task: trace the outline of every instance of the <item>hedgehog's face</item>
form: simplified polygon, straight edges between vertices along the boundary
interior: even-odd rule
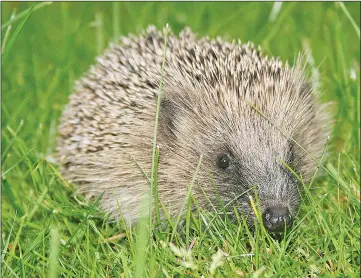
[[[283,146],[276,149],[270,146],[266,147],[263,141],[267,141],[267,137],[260,136],[259,140],[253,142],[259,149],[249,146],[243,146],[239,141],[246,139],[240,135],[237,143],[227,142],[221,142],[227,146],[212,150],[213,154],[209,153],[206,159],[208,167],[213,170],[214,183],[222,199],[224,205],[228,207],[227,211],[232,211],[235,207],[244,216],[248,216],[248,223],[252,225],[256,220],[255,213],[250,203],[252,199],[260,210],[263,217],[263,221],[268,230],[275,232],[283,231],[285,224],[290,225],[294,216],[297,212],[299,200],[298,181],[288,167],[292,168],[292,145],[287,146],[287,140]]]
[[[285,224],[289,225],[297,211],[299,202],[298,181],[287,167],[292,168],[294,159],[293,144],[263,119],[252,114],[247,114],[219,108],[212,107],[213,111],[207,111],[207,104],[200,104],[203,111],[191,110],[183,107],[175,106],[170,102],[163,102],[161,113],[161,128],[160,137],[164,139],[160,143],[167,146],[169,152],[163,160],[167,167],[175,167],[170,171],[173,176],[169,178],[188,184],[194,174],[196,164],[202,155],[202,167],[198,175],[198,184],[203,188],[195,187],[194,191],[203,206],[207,207],[207,200],[211,199],[213,204],[217,206],[221,201],[228,211],[233,212],[235,207],[243,216],[248,217],[248,222],[251,226],[256,219],[255,214],[250,204],[250,195],[254,201],[258,200],[265,225],[270,231],[279,232],[284,230]],[[218,195],[221,200],[216,200]]]

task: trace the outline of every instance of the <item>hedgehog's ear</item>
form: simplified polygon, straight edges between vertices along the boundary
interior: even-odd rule
[[[170,100],[164,97],[161,101],[160,108],[160,112],[159,125],[161,129],[166,135],[171,137],[174,139],[176,138],[175,133],[175,122],[177,119],[178,114],[177,112],[177,108],[174,103]]]

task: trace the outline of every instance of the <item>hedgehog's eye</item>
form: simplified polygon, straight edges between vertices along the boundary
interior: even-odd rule
[[[228,155],[226,154],[219,154],[217,157],[217,166],[222,169],[224,169],[228,168],[228,167],[230,163],[230,159]]]

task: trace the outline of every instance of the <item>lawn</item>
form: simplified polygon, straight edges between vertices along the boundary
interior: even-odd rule
[[[88,3],[84,2],[52,3],[2,2],[1,20],[2,26],[2,101],[1,105],[2,217],[1,233],[2,263],[2,277],[292,277],[359,277],[360,273],[360,3],[286,3],[280,4],[255,2],[235,3],[150,2],[134,3]],[[312,82],[320,88],[320,98],[323,103],[332,102],[333,129],[318,177],[306,186],[299,216],[292,230],[281,239],[273,239],[258,224],[252,232],[242,223],[232,223],[223,217],[201,213],[186,217],[185,226],[147,229],[147,222],[137,227],[126,227],[122,222],[110,223],[105,215],[97,209],[97,200],[84,204],[82,196],[74,196],[75,186],[66,182],[59,173],[59,168],[52,160],[59,117],[76,80],[85,72],[111,41],[117,41],[120,35],[139,32],[150,24],[161,28],[168,23],[176,34],[187,24],[199,35],[220,36],[231,39],[236,38],[260,45],[265,53],[293,62],[300,51],[306,53]]]

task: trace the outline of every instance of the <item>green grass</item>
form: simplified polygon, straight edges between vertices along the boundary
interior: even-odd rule
[[[360,273],[360,83],[360,3],[284,3],[274,19],[270,20],[273,3],[90,3],[24,3],[2,3],[2,162],[2,277],[202,277],[342,277],[359,277]],[[293,62],[299,51],[305,51],[312,55],[310,62],[311,71],[320,77],[314,81],[320,85],[322,102],[334,102],[333,113],[335,121],[328,154],[324,163],[326,170],[306,188],[299,218],[291,232],[282,240],[277,241],[269,237],[259,225],[254,232],[249,231],[239,216],[239,224],[234,224],[215,214],[187,213],[184,228],[175,227],[174,223],[163,229],[148,229],[148,218],[141,228],[126,228],[123,223],[109,223],[97,208],[97,200],[87,205],[74,196],[74,188],[59,175],[57,166],[48,160],[54,149],[57,121],[71,91],[74,81],[94,63],[94,57],[102,52],[108,43],[129,32],[136,33],[151,23],[161,28],[168,23],[176,33],[187,25],[201,35],[220,35],[260,44],[266,53]],[[152,176],[156,181],[156,164]]]

